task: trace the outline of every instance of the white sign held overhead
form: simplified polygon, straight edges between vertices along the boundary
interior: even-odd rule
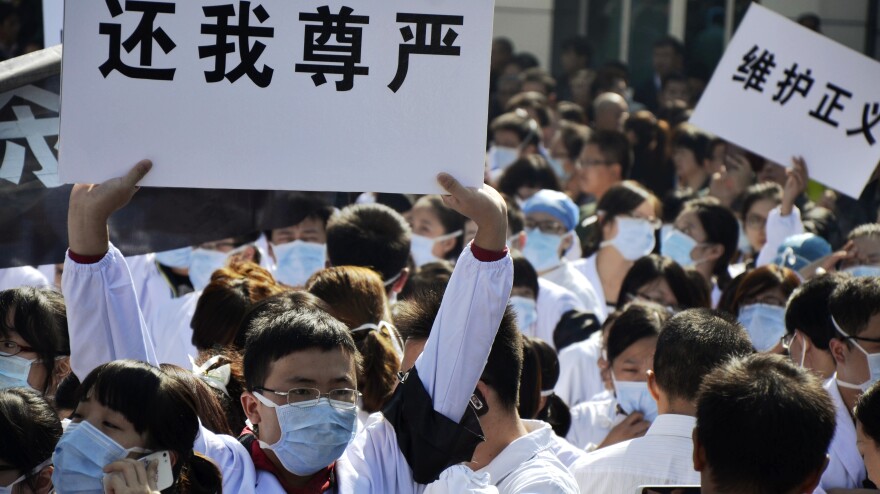
[[[849,196],[858,197],[880,160],[880,63],[809,30],[753,2],[724,54],[690,121],[694,124],[778,163],[788,165],[793,156],[804,156],[812,178]]]
[[[122,174],[143,157],[155,163],[142,185],[175,187],[424,193],[440,192],[435,176],[444,170],[468,186],[479,186],[483,180],[493,8],[495,0],[418,0],[300,1],[162,0],[139,2],[116,0],[77,0],[76,8],[65,11],[59,170],[64,183],[96,183]]]
[[[44,47],[54,46],[62,43],[63,14],[64,6],[64,0],[42,0],[43,6]]]

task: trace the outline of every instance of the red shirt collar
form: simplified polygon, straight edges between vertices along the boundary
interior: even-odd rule
[[[335,462],[324,469],[316,473],[305,486],[297,487],[287,485],[280,474],[282,472],[272,462],[260,446],[259,441],[255,438],[251,443],[249,452],[254,465],[257,470],[262,470],[271,473],[279,482],[285,490],[286,494],[319,494],[328,491],[331,487],[334,481],[334,472]],[[253,431],[249,428],[245,428],[243,435],[253,435]]]

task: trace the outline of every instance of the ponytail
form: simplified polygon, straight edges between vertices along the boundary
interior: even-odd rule
[[[177,482],[177,487],[176,492],[183,494],[209,494],[222,493],[222,475],[217,465],[207,458],[199,453],[195,452],[186,462],[184,462],[181,466]]]
[[[557,395],[553,394],[546,398],[545,406],[538,414],[536,418],[549,423],[556,434],[561,437],[566,437],[570,428],[572,419],[569,406]]]
[[[393,393],[397,383],[397,374],[400,364],[400,359],[394,345],[396,332],[390,324],[383,321],[377,327],[371,327],[358,331],[354,331],[355,342],[362,357],[362,364],[358,381],[360,389],[363,395],[363,409],[370,414],[381,410]]]

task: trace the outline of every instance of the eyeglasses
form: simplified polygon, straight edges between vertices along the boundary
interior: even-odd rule
[[[320,390],[312,388],[294,388],[286,392],[282,392],[262,387],[255,387],[254,391],[271,393],[280,396],[286,397],[287,404],[292,405],[296,404],[301,407],[309,407],[317,405],[322,397],[327,397],[330,405],[335,408],[347,410],[356,408],[358,399],[362,395],[359,391],[352,389],[345,388],[332,390],[324,395]]]
[[[549,220],[541,221],[527,220],[525,222],[525,228],[529,230],[533,229],[537,229],[541,232],[547,234],[553,234],[560,235],[566,233],[565,226],[557,222]]]
[[[16,355],[22,352],[37,352],[37,349],[27,346],[21,345],[11,340],[2,340],[0,343],[0,357],[7,357]]]

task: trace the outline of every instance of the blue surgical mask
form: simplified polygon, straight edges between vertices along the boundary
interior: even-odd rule
[[[202,291],[210,282],[213,272],[224,267],[228,254],[218,251],[198,248],[193,250],[191,263],[189,269],[189,277],[195,291]]]
[[[52,482],[59,493],[70,493],[89,492],[100,493],[104,492],[103,481],[104,474],[103,469],[108,464],[127,458],[130,453],[148,453],[144,448],[134,448],[126,449],[86,421],[69,424],[56,446],[52,459],[54,466]]]
[[[645,420],[652,422],[656,419],[658,412],[657,403],[651,395],[646,381],[617,381],[612,374],[612,380],[618,405],[625,413],[630,414],[635,412],[639,412],[643,414]]]
[[[667,232],[662,238],[661,245],[661,255],[668,257],[683,267],[691,267],[697,263],[691,256],[692,250],[698,246],[698,242],[689,236],[679,230],[673,228]]]
[[[276,261],[275,278],[282,283],[292,286],[304,286],[312,275],[326,266],[326,248],[325,244],[297,240],[288,243],[272,246]]]
[[[780,341],[786,332],[784,319],[785,313],[785,308],[773,305],[763,304],[752,304],[741,307],[738,318],[739,322],[745,327],[756,350],[760,352],[766,352],[772,350]]]
[[[37,359],[30,360],[17,356],[8,356],[0,357],[0,389],[16,387],[24,387],[29,388],[28,378],[30,373],[30,369],[33,363],[37,362]]]
[[[298,476],[309,476],[327,467],[341,456],[356,434],[357,408],[341,409],[331,406],[328,398],[320,398],[317,404],[306,406],[298,404],[277,405],[258,393],[253,394],[264,405],[275,409],[282,435],[277,442],[270,445],[260,441],[261,446],[274,452],[286,470]]]
[[[545,233],[536,228],[526,229],[526,240],[525,245],[522,251],[523,255],[532,265],[537,272],[542,272],[558,266],[561,262],[559,249],[563,238],[561,235]]]
[[[419,268],[426,264],[433,262],[437,262],[442,260],[433,254],[434,245],[438,242],[452,238],[456,238],[464,233],[461,229],[454,232],[433,238],[426,237],[421,235],[412,234],[411,239],[411,253],[415,266]]]
[[[493,171],[501,171],[505,169],[515,162],[519,157],[519,150],[516,148],[497,146],[492,145],[488,152],[488,159],[489,169]]]
[[[750,253],[752,250],[751,245],[745,232],[742,221],[738,220],[737,219],[739,232],[738,237],[738,243],[737,247],[740,252],[745,253]]]
[[[647,220],[639,218],[617,217],[615,220],[617,224],[617,235],[611,240],[604,241],[599,245],[603,246],[610,245],[620,252],[625,259],[630,261],[634,261],[649,254],[653,251],[656,242],[654,226]]]
[[[518,296],[511,296],[509,302],[516,314],[517,323],[520,330],[525,332],[536,322],[537,318],[536,302],[534,299]]]
[[[880,266],[870,265],[859,265],[855,266],[852,266],[843,270],[845,272],[849,273],[855,277],[871,277],[880,276]]]
[[[193,251],[192,247],[185,247],[181,248],[162,252],[157,252],[155,255],[156,261],[163,265],[173,268],[177,268],[184,269],[189,268],[192,260],[192,255]]]
[[[563,181],[566,181],[570,178],[570,174],[565,171],[564,160],[551,157],[547,156],[546,158],[550,166],[558,178]]]

